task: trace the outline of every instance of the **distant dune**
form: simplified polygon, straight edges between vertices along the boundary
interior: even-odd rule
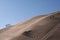
[[[23,22],[17,23],[17,24],[10,27],[5,28],[0,30],[0,40],[60,40],[60,12],[54,12],[54,13],[43,15],[37,16],[27,20]]]

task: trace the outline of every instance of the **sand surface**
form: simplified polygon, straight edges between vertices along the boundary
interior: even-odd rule
[[[54,13],[43,15],[38,16],[34,17],[22,22],[16,24],[10,27],[5,28],[0,30],[0,40],[60,40],[60,12],[54,12]]]

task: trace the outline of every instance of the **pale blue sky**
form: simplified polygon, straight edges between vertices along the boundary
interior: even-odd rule
[[[31,18],[33,16],[35,16],[43,14],[48,14],[52,12],[59,11],[60,9],[60,0],[0,0],[0,28],[2,28],[7,24],[15,24],[24,20]]]

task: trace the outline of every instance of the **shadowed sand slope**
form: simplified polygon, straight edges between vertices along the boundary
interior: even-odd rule
[[[18,23],[19,24],[14,25],[11,27],[10,27],[3,29],[0,30],[0,40],[60,40],[60,12],[54,12],[54,13],[46,15],[37,16],[30,19],[26,21]]]

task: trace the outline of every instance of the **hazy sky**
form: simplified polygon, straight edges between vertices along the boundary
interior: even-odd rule
[[[47,14],[52,12],[59,11],[60,9],[60,0],[0,0],[0,28],[2,28],[7,24],[15,24],[24,20],[31,18],[33,16],[35,16],[43,14]]]

